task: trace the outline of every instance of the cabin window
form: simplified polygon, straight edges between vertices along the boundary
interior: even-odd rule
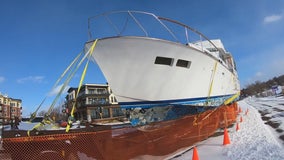
[[[122,108],[112,108],[112,116],[115,117],[124,116],[124,114],[121,109]]]
[[[191,61],[184,60],[180,59],[179,58],[176,64],[176,66],[180,67],[189,68],[191,64]]]
[[[103,110],[103,116],[101,117],[105,118],[109,118],[110,116],[109,108],[107,108],[101,107],[103,108],[102,112]]]
[[[173,60],[173,58],[163,57],[156,57],[155,62],[155,64],[167,65],[172,66],[174,58]]]
[[[102,107],[96,107],[95,109],[91,109],[90,112],[92,120],[93,119],[101,119],[102,118],[100,114],[101,112],[102,114]]]

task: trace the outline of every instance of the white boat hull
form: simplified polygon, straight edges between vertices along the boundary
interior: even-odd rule
[[[232,72],[224,65],[212,56],[195,48],[177,43],[158,39],[143,37],[113,37],[111,38],[99,39],[93,52],[92,57],[101,69],[111,88],[121,106],[126,108],[141,107],[150,107],[154,105],[180,104],[205,105],[217,106],[223,103],[225,99],[239,92],[240,88],[238,78],[236,73]],[[172,65],[167,65],[155,64],[155,60],[157,56],[162,57],[174,58]],[[177,59],[185,60],[191,62],[189,68],[176,66]],[[87,51],[93,43],[89,41],[85,46]]]

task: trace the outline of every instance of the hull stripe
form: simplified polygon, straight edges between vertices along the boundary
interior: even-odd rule
[[[199,105],[199,106],[203,104],[204,106],[205,102],[207,102],[211,103],[210,106],[218,106],[222,104],[225,100],[233,96],[233,95],[229,94],[231,95],[214,96],[210,97],[211,98],[205,97],[194,98],[182,99],[169,100],[155,101],[145,101],[127,102],[121,102],[118,104],[122,107],[120,108],[135,108],[139,107],[144,108],[149,108],[158,106],[177,105],[181,105],[179,104],[186,105]]]

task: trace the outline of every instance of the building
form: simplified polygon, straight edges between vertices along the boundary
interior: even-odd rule
[[[283,93],[282,88],[283,87],[279,85],[275,85],[271,87],[271,89],[274,95],[279,95]]]
[[[6,95],[2,95],[0,92],[0,123],[6,124],[10,123],[10,121],[15,119],[15,117],[21,119],[22,113],[22,101],[21,99],[17,99],[11,98]]]
[[[266,90],[259,94],[259,95],[264,97],[271,96],[279,96],[283,95],[284,91],[283,93],[284,89],[284,86],[276,85],[275,85],[271,87],[271,89]]]
[[[75,100],[78,88],[72,88],[74,87],[69,88],[68,93],[66,97],[66,113],[70,113],[74,104],[75,103],[76,103],[74,112],[74,116],[76,120],[79,120],[83,122],[96,123],[100,123],[112,121],[117,120],[122,120],[125,118],[125,114],[124,114],[119,106],[115,97],[112,93],[112,92],[108,84],[84,84],[81,88],[77,99]]]

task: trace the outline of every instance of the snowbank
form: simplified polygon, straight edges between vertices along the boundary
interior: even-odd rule
[[[213,137],[206,140],[197,144],[197,148],[199,155],[200,160],[204,159],[217,160],[253,160],[251,159],[260,160],[284,160],[284,150],[283,141],[280,140],[278,135],[274,133],[270,126],[265,124],[258,109],[268,109],[270,115],[267,114],[266,116],[271,116],[271,120],[275,120],[281,124],[278,129],[282,129],[284,118],[277,114],[284,114],[279,112],[272,108],[277,108],[284,107],[283,98],[279,97],[277,98],[272,98],[260,99],[252,98],[240,101],[239,105],[242,109],[243,112],[239,115],[239,120],[241,116],[244,122],[239,122],[240,130],[236,131],[236,124],[231,128],[228,129],[231,142],[232,143],[223,147],[223,136]],[[168,159],[178,160],[191,159],[193,150],[189,150],[184,153],[176,155]],[[244,114],[247,109],[249,110],[247,115]],[[264,100],[266,105],[262,105]],[[261,101],[261,104],[258,102]]]

